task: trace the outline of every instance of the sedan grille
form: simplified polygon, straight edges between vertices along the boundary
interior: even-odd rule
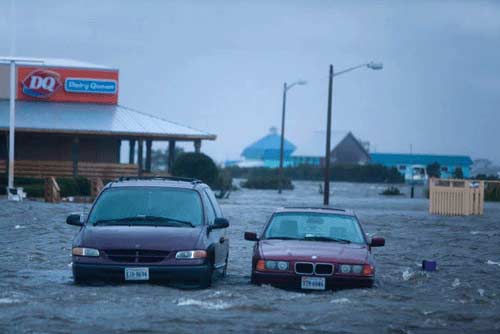
[[[295,272],[298,274],[312,274],[314,271],[314,267],[312,263],[302,262],[298,262],[296,263],[295,264]]]
[[[334,268],[332,264],[329,264],[319,263],[315,265],[315,274],[320,275],[328,275],[328,276],[333,274]]]
[[[169,252],[168,251],[146,250],[104,250],[104,252],[109,259],[115,262],[126,263],[151,263],[160,262],[164,260],[168,256]]]

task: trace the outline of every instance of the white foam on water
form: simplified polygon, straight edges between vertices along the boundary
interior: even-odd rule
[[[0,304],[11,304],[19,302],[19,300],[10,298],[0,298]]]
[[[352,302],[349,299],[345,298],[338,298],[336,299],[332,299],[330,302],[330,303],[335,304],[346,304]]]
[[[452,287],[454,288],[459,287],[461,283],[459,279],[457,278],[456,277],[452,283]]]
[[[488,265],[495,265],[500,266],[500,262],[497,262],[489,260],[487,262]]]
[[[19,225],[15,225],[16,226],[13,228],[18,229],[25,228],[23,226]]]
[[[204,309],[217,310],[223,310],[228,308],[231,307],[231,304],[220,301],[210,302],[198,300],[187,298],[182,298],[175,302],[179,306],[196,306],[200,307]]]
[[[481,288],[477,290],[480,296],[483,297],[485,292],[483,288],[482,290]]]
[[[410,269],[405,269],[402,274],[402,276],[403,280],[407,281],[411,279],[414,275],[414,272],[411,272]]]

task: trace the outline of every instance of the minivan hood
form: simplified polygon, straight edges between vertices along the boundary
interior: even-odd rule
[[[100,249],[135,249],[162,250],[166,251],[195,249],[199,239],[202,228],[178,227],[133,226],[88,226],[82,231],[81,240],[78,246]]]
[[[264,259],[279,259],[293,261],[309,261],[313,260],[318,262],[325,261],[323,262],[363,263],[367,260],[369,253],[367,245],[359,244],[347,244],[332,242],[304,241],[297,240],[261,240],[260,247],[261,254]]]

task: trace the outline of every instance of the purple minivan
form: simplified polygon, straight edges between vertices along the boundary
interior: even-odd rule
[[[181,287],[210,287],[214,273],[225,275],[228,259],[229,241],[226,236],[226,229],[229,225],[222,212],[211,189],[205,184],[197,180],[171,177],[159,178],[122,178],[107,185],[97,198],[87,218],[80,214],[73,214],[67,217],[67,224],[80,226],[80,230],[74,239],[72,249],[72,269],[75,282],[100,281],[114,280],[118,281],[135,282],[148,281],[175,285]]]

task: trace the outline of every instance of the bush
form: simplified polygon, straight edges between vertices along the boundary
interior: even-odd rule
[[[359,182],[382,183],[404,183],[404,176],[395,168],[390,168],[380,165],[335,165],[330,169],[331,181]],[[293,180],[309,180],[316,181],[323,180],[324,176],[322,167],[306,165],[301,165],[294,167],[288,167],[284,168],[284,176]],[[224,169],[231,173],[232,177],[243,178],[248,178],[251,176],[266,176],[273,175],[277,173],[276,169],[262,168],[264,167],[253,168],[228,167]]]
[[[75,178],[55,178],[60,188],[60,193],[61,197],[78,196],[90,196],[90,190],[91,186],[90,182],[87,178],[81,177]]]
[[[500,202],[500,184],[498,183],[487,183],[485,188],[485,192],[484,197],[485,195],[485,201],[491,201]]]
[[[61,197],[76,196],[89,196],[91,187],[90,182],[86,177],[78,177],[76,178],[56,178],[57,181],[61,190]],[[43,197],[44,195],[45,178],[38,178],[16,177],[14,183],[16,187],[22,187],[27,194],[28,197]],[[6,189],[8,180],[6,175],[0,175],[0,194],[6,194]]]
[[[257,175],[252,175],[244,182],[241,183],[242,187],[252,189],[278,189],[280,180],[278,176],[269,175],[265,176]],[[282,189],[293,190],[294,188],[290,178],[283,178],[283,184]]]
[[[381,195],[390,196],[395,196],[400,195],[402,194],[399,188],[392,186],[387,188],[381,193],[380,193]]]
[[[218,179],[219,172],[213,160],[205,154],[199,153],[184,153],[178,157],[175,161],[172,169],[172,173],[174,176],[195,178],[200,180],[212,187],[216,186]]]

